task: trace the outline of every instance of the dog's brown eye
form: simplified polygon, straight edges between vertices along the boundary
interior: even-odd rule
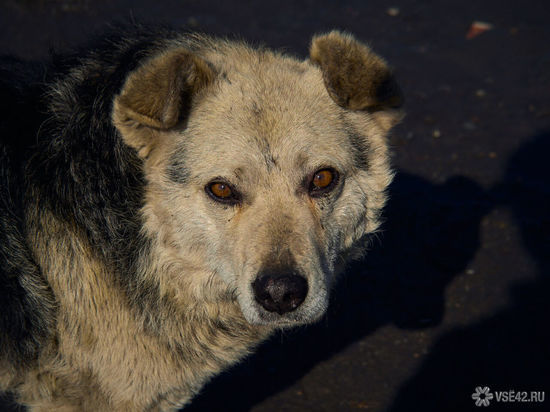
[[[232,193],[231,189],[230,188],[227,184],[223,183],[211,183],[210,188],[211,192],[217,197],[224,199],[231,197]]]
[[[320,189],[328,187],[332,182],[333,180],[333,174],[331,170],[325,169],[326,170],[321,170],[315,173],[312,183],[313,183],[314,187]]]
[[[312,177],[309,189],[311,196],[318,196],[328,192],[333,189],[338,179],[338,173],[334,169],[326,168],[327,169],[322,169],[315,172]]]
[[[207,193],[215,200],[223,203],[234,204],[238,203],[239,199],[238,193],[233,190],[230,185],[224,182],[211,182],[205,188]]]

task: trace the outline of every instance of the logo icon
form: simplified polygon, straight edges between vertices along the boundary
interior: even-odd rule
[[[490,402],[490,400],[492,400],[494,396],[490,391],[489,387],[481,387],[479,386],[475,388],[475,392],[472,395],[472,399],[475,400],[475,405],[479,407],[480,406],[485,406],[485,407],[489,406]]]

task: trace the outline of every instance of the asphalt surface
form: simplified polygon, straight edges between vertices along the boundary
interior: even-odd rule
[[[476,387],[489,387],[492,394],[504,391],[545,391],[544,403],[498,402],[495,396],[487,410],[550,410],[550,339],[549,326],[550,258],[550,5],[548,1],[465,0],[425,1],[251,1],[41,0],[4,0],[0,5],[0,53],[31,59],[44,59],[52,48],[61,52],[84,42],[111,22],[119,20],[160,23],[224,35],[232,35],[305,57],[311,35],[334,28],[347,30],[368,43],[391,63],[405,92],[407,117],[391,136],[397,177],[392,187],[385,229],[364,260],[353,264],[335,292],[330,312],[319,324],[275,336],[248,359],[213,381],[187,410],[192,411],[452,411],[479,410],[472,397]],[[474,21],[491,23],[491,29],[470,39],[466,34]],[[5,401],[0,408],[16,410]]]

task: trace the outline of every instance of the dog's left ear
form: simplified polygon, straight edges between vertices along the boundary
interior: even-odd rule
[[[403,99],[401,90],[394,78],[393,73],[384,60],[376,54],[367,46],[356,40],[353,36],[337,31],[333,31],[327,34],[316,36],[312,39],[310,50],[310,60],[321,68],[325,85],[329,94],[338,105],[351,110],[365,110],[373,113],[377,112],[382,124],[387,128],[398,122],[402,116],[401,112],[397,110],[402,105]]]
[[[193,100],[215,77],[214,71],[204,60],[183,49],[178,49],[168,53],[157,56],[148,61],[129,75],[120,93],[114,100],[112,119],[115,125],[121,133],[126,143],[135,148],[142,157],[146,157],[154,145],[158,130],[167,130],[177,125],[189,111]]]

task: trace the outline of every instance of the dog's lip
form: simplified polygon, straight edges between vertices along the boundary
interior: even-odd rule
[[[256,309],[256,316],[252,319],[247,319],[249,323],[257,325],[268,325],[276,327],[294,326],[298,326],[312,323],[316,321],[324,315],[324,311],[323,313],[308,314],[297,311],[289,312],[282,315],[275,312],[269,312],[258,306]]]
[[[280,319],[269,320],[263,319],[259,319],[252,322],[249,321],[251,324],[260,326],[286,327],[289,326],[298,326],[310,323],[311,321],[306,320],[290,319],[281,317]]]

